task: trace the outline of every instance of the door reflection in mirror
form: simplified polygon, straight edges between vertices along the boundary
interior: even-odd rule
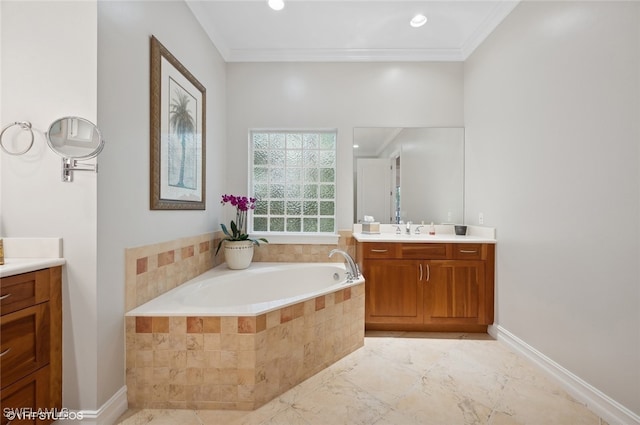
[[[455,223],[462,224],[464,219],[464,128],[373,128],[354,128],[354,145],[360,146],[354,152],[355,185],[356,189],[354,210],[355,214],[354,222],[361,222],[365,215],[374,216],[377,221],[384,223],[414,222]]]

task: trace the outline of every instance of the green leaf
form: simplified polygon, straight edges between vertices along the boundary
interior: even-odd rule
[[[223,244],[223,242],[227,239],[222,239],[219,243],[216,250],[215,255],[217,255],[220,249]]]
[[[261,241],[265,243],[268,243],[268,240],[264,238],[259,238],[251,241],[257,246],[261,245],[260,244],[260,240]]]
[[[222,230],[225,235],[231,238],[233,237],[229,232],[224,224],[222,224],[220,225]],[[233,227],[233,222],[231,222],[232,224]]]
[[[239,236],[239,232],[235,222],[232,220],[230,224],[234,239],[238,237]]]

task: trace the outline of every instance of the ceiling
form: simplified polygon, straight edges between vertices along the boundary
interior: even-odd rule
[[[285,0],[287,6],[281,11],[270,10],[266,0],[185,0],[193,13],[227,62],[338,61],[464,61],[514,8],[520,0],[415,0],[411,1],[367,0],[336,1],[324,0]],[[429,21],[420,28],[412,28],[408,23],[417,12],[426,15]]]

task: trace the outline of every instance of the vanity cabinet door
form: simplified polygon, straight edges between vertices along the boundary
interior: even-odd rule
[[[45,367],[31,374],[0,390],[0,396],[2,408],[0,415],[0,425],[22,425],[26,424],[41,425],[45,425],[53,422],[53,420],[37,420],[36,418],[28,416],[31,412],[38,412],[38,409],[43,409],[50,405],[49,394],[49,368]],[[26,415],[21,418],[15,417],[19,414]],[[14,413],[15,416],[13,416],[8,412]]]
[[[485,297],[485,265],[483,261],[467,261],[461,260],[447,261],[432,261],[426,262],[429,272],[428,280],[423,281],[424,291],[424,324],[444,324],[459,325],[486,324]]]
[[[423,323],[423,288],[419,280],[419,261],[407,260],[371,260],[364,262],[362,271],[365,278],[365,322],[375,324],[410,324]]]

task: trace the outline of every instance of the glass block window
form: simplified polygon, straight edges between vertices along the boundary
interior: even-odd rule
[[[256,208],[253,212],[252,232],[313,233],[335,233],[336,193],[336,131],[270,131],[255,130],[250,132],[250,180],[252,196],[257,197]]]

